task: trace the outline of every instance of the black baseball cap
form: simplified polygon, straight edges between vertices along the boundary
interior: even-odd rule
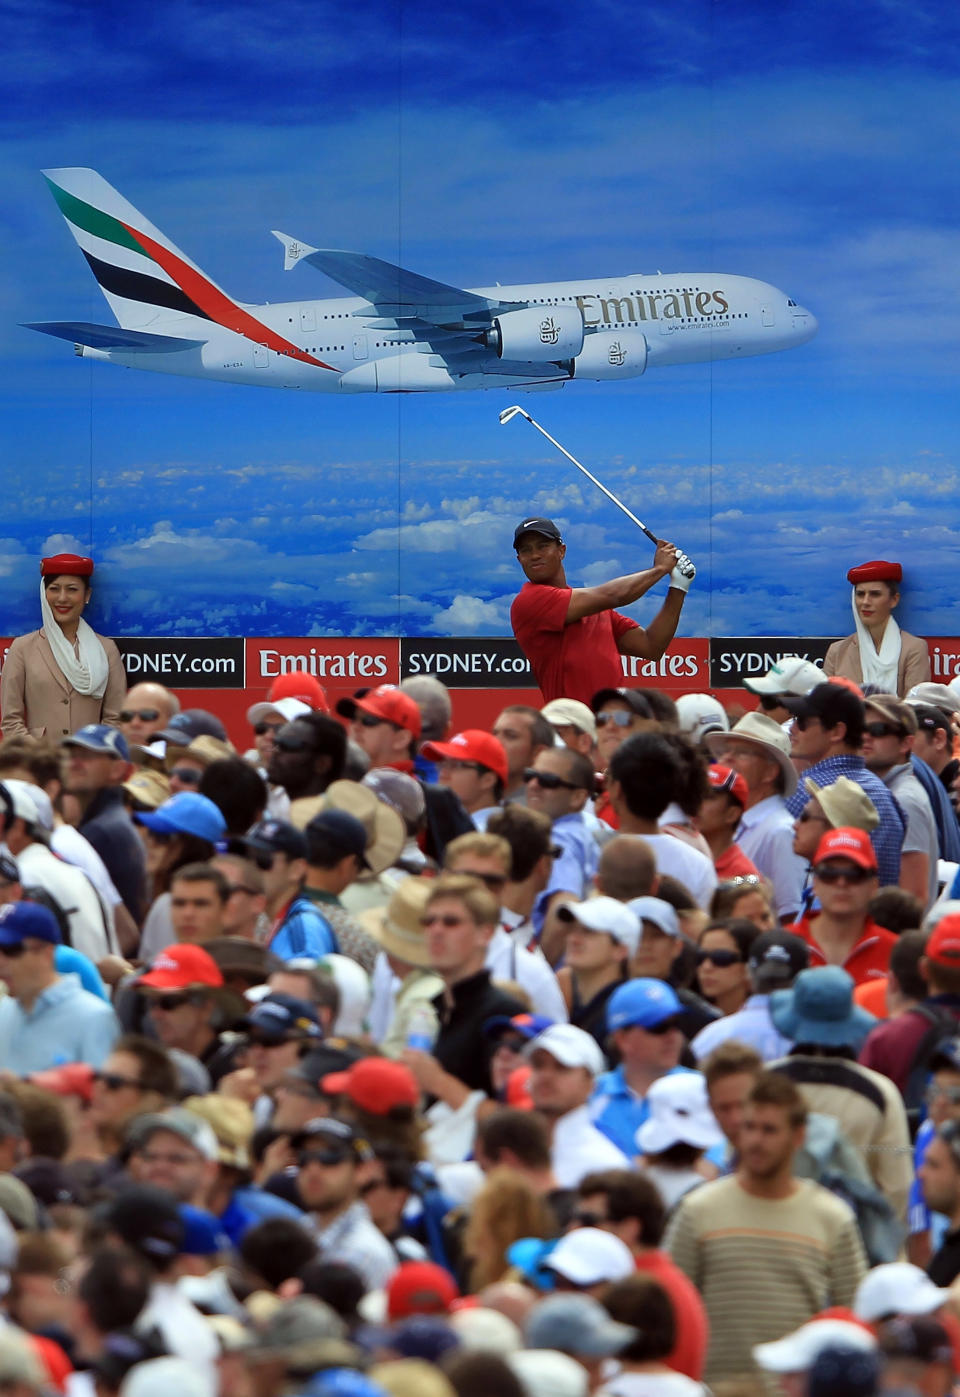
[[[272,853],[282,853],[292,860],[307,857],[307,845],[305,835],[289,822],[273,819],[264,819],[254,826],[246,837],[248,843],[254,849],[268,850]]]
[[[763,992],[769,989],[789,987],[800,972],[809,966],[809,947],[803,939],[793,934],[780,930],[772,930],[757,937],[751,944],[748,959],[749,970],[758,989]]]
[[[590,702],[591,709],[594,714],[598,713],[605,703],[616,701],[624,703],[639,717],[652,719],[656,716],[648,699],[640,690],[624,688],[605,688],[595,693]]]
[[[227,741],[227,732],[222,722],[213,714],[206,710],[197,708],[184,710],[173,715],[164,730],[156,734],[153,740],[162,740],[173,746],[187,746],[195,739],[202,736],[210,736],[222,741]]]
[[[805,718],[811,717],[819,719],[825,728],[831,728],[842,721],[849,730],[859,735],[864,721],[865,709],[864,701],[844,685],[827,682],[816,686],[804,696],[781,695],[781,703],[793,716]]]
[[[515,550],[523,534],[532,533],[543,536],[558,542],[562,542],[561,534],[559,528],[552,520],[542,517],[533,517],[522,521],[515,530],[514,537]]]
[[[146,1256],[162,1267],[179,1254],[184,1238],[185,1226],[177,1204],[170,1193],[149,1185],[137,1185],[125,1189],[95,1211],[95,1216],[108,1231],[117,1233],[125,1243],[138,1253]]]
[[[337,809],[327,809],[320,812],[312,818],[306,826],[305,833],[309,860],[312,835],[318,836],[342,851],[343,855],[354,854],[366,868],[370,867],[366,856],[367,834],[364,826],[359,819],[345,811]]]
[[[309,1121],[290,1139],[294,1150],[302,1151],[312,1148],[341,1148],[345,1155],[352,1153],[358,1161],[368,1161],[374,1157],[374,1152],[368,1141],[349,1122],[333,1117],[320,1117]]]

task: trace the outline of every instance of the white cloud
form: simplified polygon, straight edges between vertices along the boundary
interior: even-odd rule
[[[509,634],[509,605],[513,598],[500,598],[497,602],[486,601],[476,596],[457,596],[448,608],[435,612],[432,622],[433,629],[447,635]]]

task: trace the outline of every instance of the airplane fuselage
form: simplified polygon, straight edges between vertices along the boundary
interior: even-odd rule
[[[512,356],[502,369],[458,372],[430,339],[384,316],[369,302],[357,296],[242,306],[242,310],[290,348],[276,349],[258,339],[247,322],[240,331],[159,309],[154,321],[138,318],[138,329],[195,342],[182,350],[155,352],[141,348],[75,346],[79,354],[128,367],[243,384],[335,393],[472,390],[497,387],[555,388],[572,379],[611,381],[639,376],[645,369],[774,353],[806,343],[818,330],[814,316],[773,286],[751,278],[704,273],[656,274],[615,278],[476,288],[472,294],[524,305],[542,315],[541,328],[552,325],[553,317],[577,311],[583,323],[583,348],[578,354],[551,362],[548,349],[539,351],[536,377],[526,378],[523,365]]]

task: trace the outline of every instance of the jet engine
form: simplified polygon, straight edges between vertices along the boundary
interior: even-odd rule
[[[647,365],[648,350],[645,335],[636,331],[602,331],[585,337],[582,351],[576,356],[573,366],[573,377],[603,381],[620,380],[642,375]]]
[[[484,343],[502,359],[532,362],[553,362],[572,358],[579,354],[584,343],[583,319],[578,307],[567,305],[546,305],[506,313],[496,318],[491,328],[484,334]]]

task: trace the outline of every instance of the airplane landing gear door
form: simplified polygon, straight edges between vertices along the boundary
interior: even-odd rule
[[[263,368],[267,367],[268,361],[268,350],[262,345],[255,343],[253,352],[254,356],[254,366],[257,368]]]
[[[355,337],[353,341],[353,354],[354,360],[360,361],[368,359],[368,346],[367,337],[364,333]]]

